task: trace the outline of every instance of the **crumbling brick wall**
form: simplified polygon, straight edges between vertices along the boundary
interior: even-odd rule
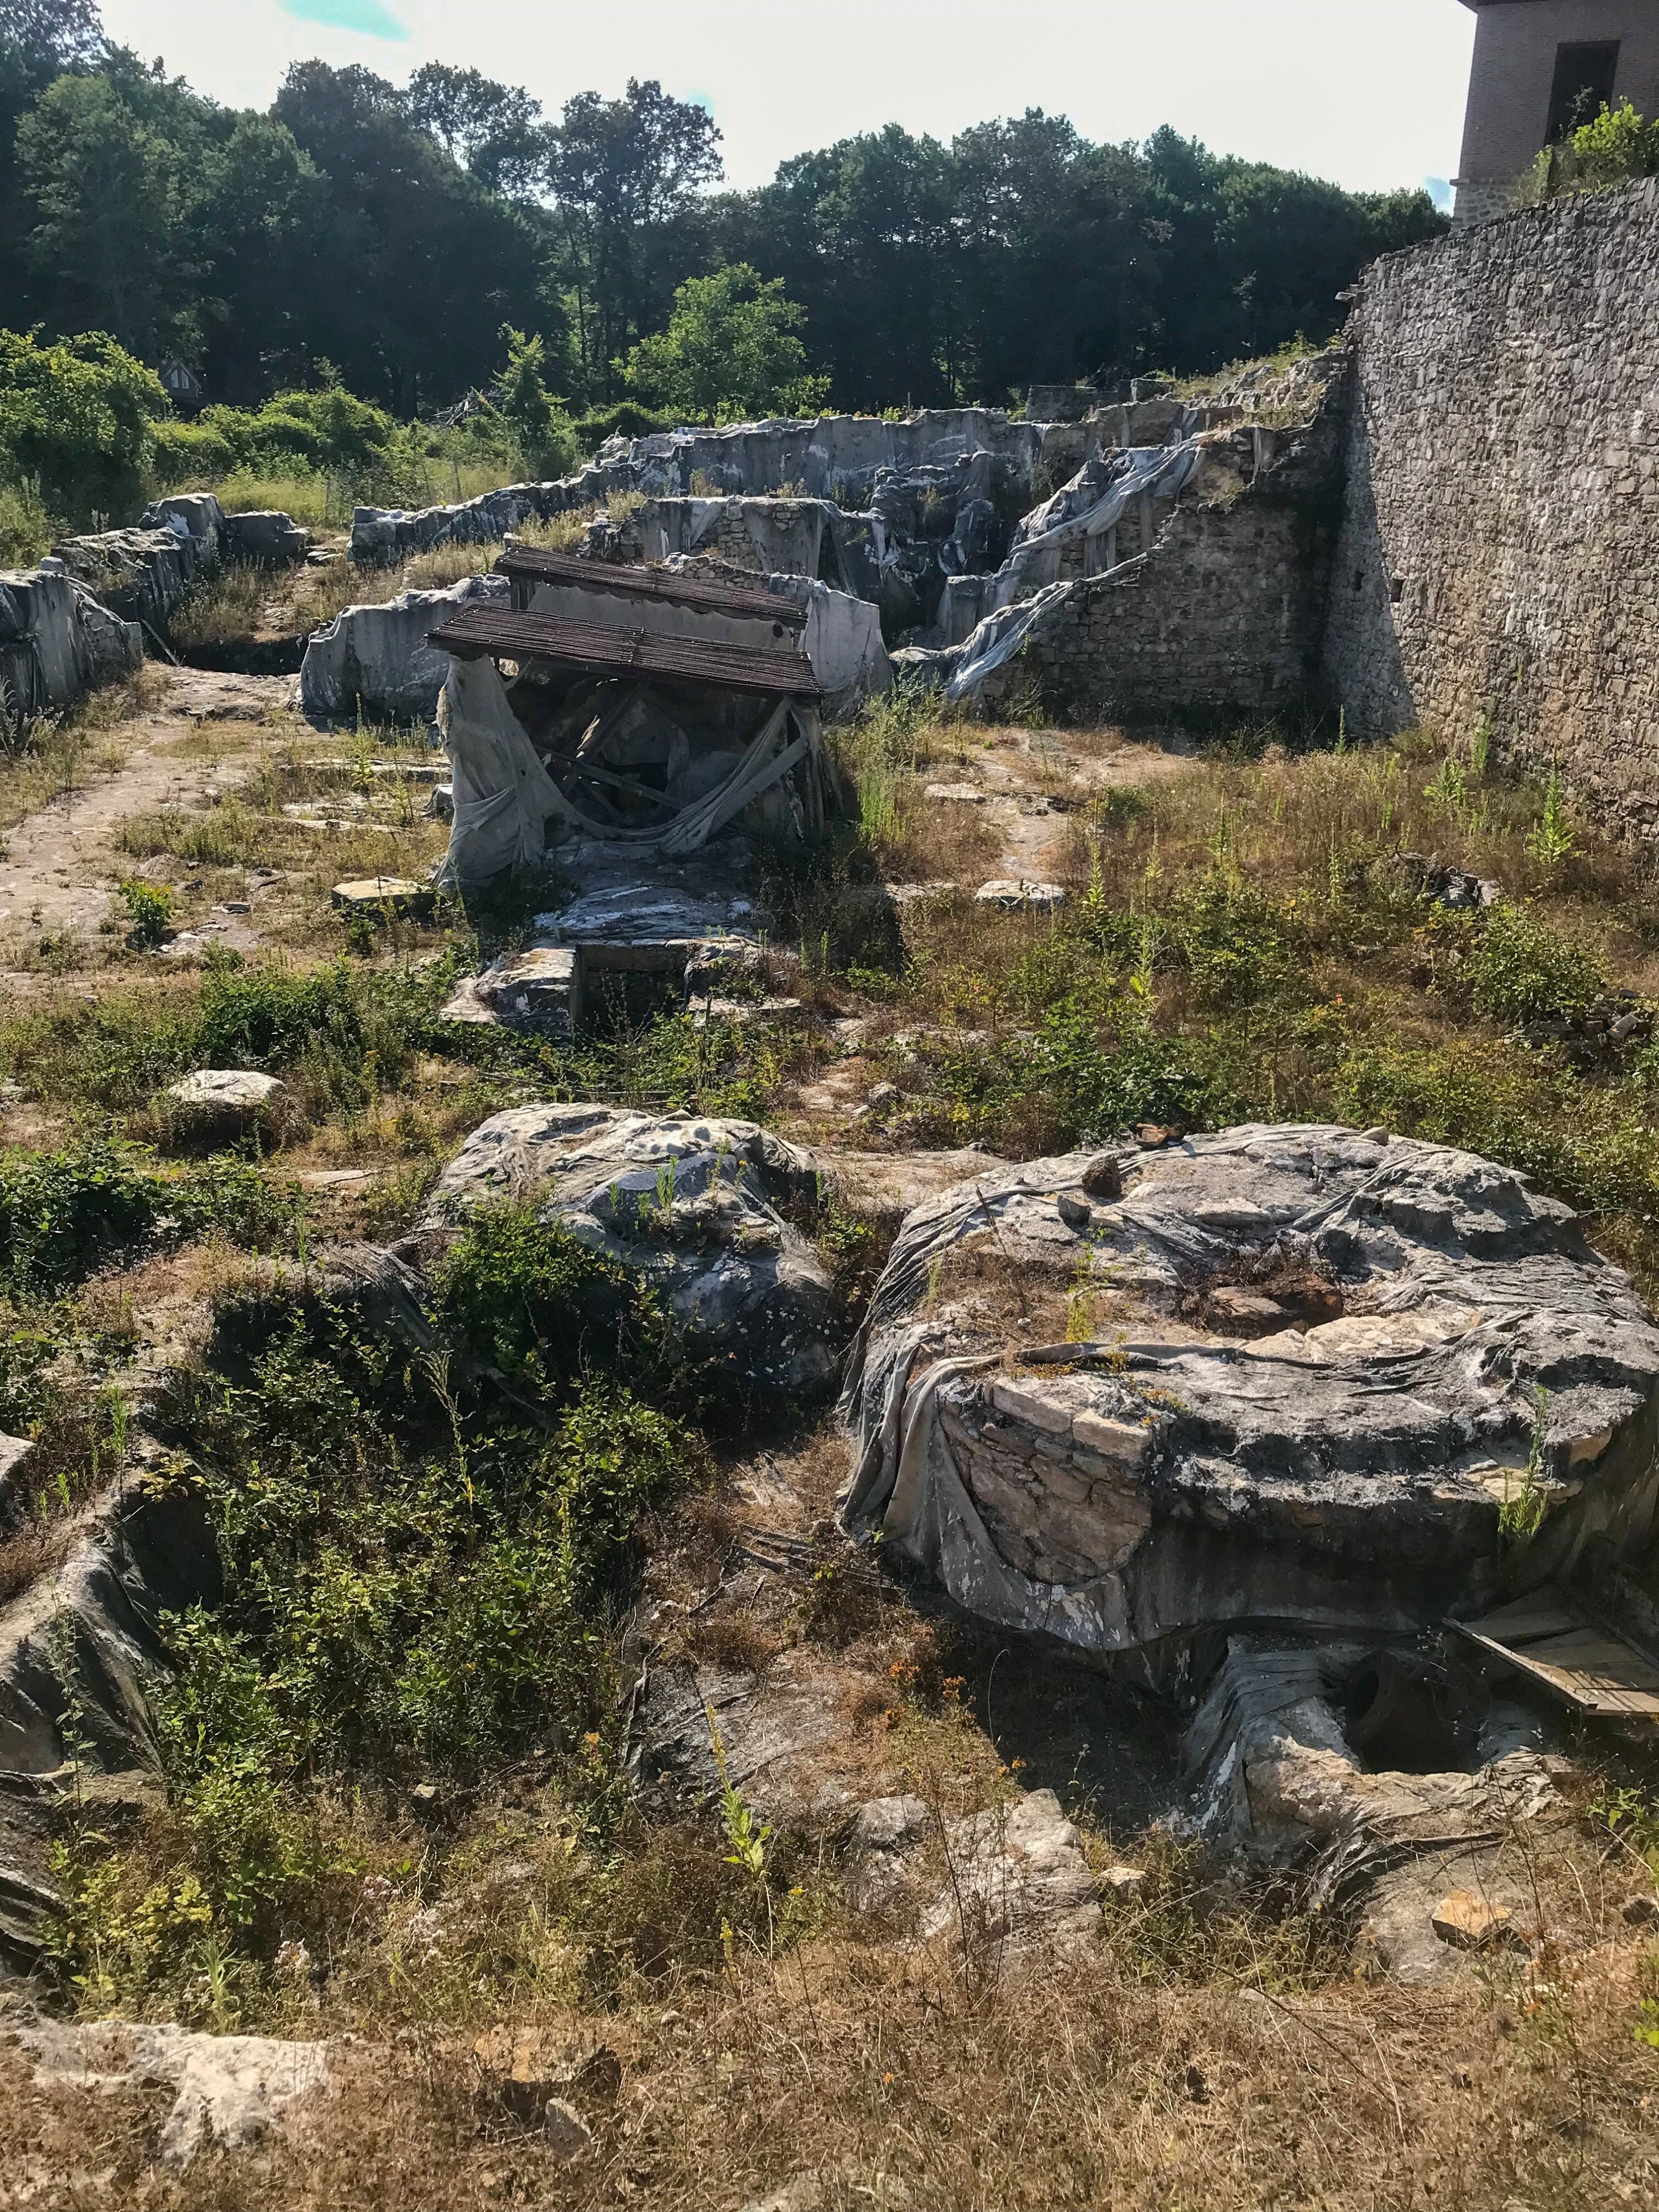
[[[1045,710],[1066,720],[1158,720],[1168,715],[1262,715],[1301,710],[1316,691],[1331,549],[1340,506],[1336,465],[1343,403],[1336,392],[1308,429],[1291,434],[1241,429],[1209,441],[1201,469],[1160,528],[1150,553],[1079,582],[1028,637],[1020,652],[985,681],[983,702],[994,713],[1036,691]],[[1125,517],[1123,553],[1135,551],[1138,526],[1133,516]]]
[[[1384,735],[1419,722],[1455,738],[1488,722],[1498,750],[1534,770],[1554,765],[1581,799],[1650,835],[1659,831],[1659,179],[1609,192],[1556,201],[1379,263],[1368,274],[1352,331],[1358,381],[1347,419],[1346,508],[1334,565],[1324,659],[1326,682],[1358,734]]]

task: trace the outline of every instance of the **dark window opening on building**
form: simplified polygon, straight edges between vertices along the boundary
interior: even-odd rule
[[[1619,41],[1599,43],[1573,43],[1559,46],[1546,139],[1547,143],[1554,144],[1593,119],[1613,103],[1620,48]]]

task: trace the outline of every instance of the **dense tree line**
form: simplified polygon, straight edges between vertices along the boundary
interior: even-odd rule
[[[434,64],[398,88],[364,69],[296,64],[268,112],[229,111],[101,36],[95,0],[0,0],[0,299],[6,325],[58,336],[100,329],[151,363],[174,354],[199,368],[215,399],[253,405],[277,389],[332,379],[405,416],[452,401],[499,366],[503,325],[542,336],[550,382],[580,409],[617,398],[687,282],[742,265],[802,311],[805,365],[845,407],[1007,398],[1027,383],[1160,368],[1191,373],[1334,330],[1342,316],[1337,296],[1368,258],[1435,233],[1442,222],[1423,193],[1358,196],[1299,174],[1216,156],[1166,129],[1144,145],[1092,145],[1063,119],[1037,112],[967,130],[948,143],[890,126],[787,161],[771,184],[749,193],[720,192],[720,134],[704,110],[636,82],[617,100],[581,93],[554,120],[523,90]]]

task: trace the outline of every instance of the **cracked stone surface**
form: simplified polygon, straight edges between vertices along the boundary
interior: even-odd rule
[[[259,2037],[222,2037],[191,2033],[173,2025],[137,2026],[118,2021],[67,2025],[27,2010],[9,2022],[9,2029],[33,2060],[37,2085],[112,2090],[162,2084],[176,2090],[175,2102],[162,2124],[160,2149],[162,2166],[181,2172],[209,2147],[239,2149],[277,2133],[287,2110],[327,2088],[331,2076],[325,2046]]]
[[[516,1109],[495,1116],[476,1131],[439,1181],[418,1237],[452,1229],[472,1206],[496,1197],[538,1198],[547,1218],[558,1219],[580,1241],[643,1275],[684,1336],[689,1349],[732,1380],[767,1393],[796,1394],[829,1385],[848,1331],[829,1277],[805,1236],[779,1208],[816,1194],[817,1174],[806,1156],[751,1123],[675,1114],[661,1116],[601,1105],[567,1104]]]
[[[875,1800],[862,1805],[853,1826],[848,1887],[857,1911],[909,1917],[924,1941],[953,1933],[969,1942],[1076,1942],[1097,1933],[1101,1917],[1097,1891],[1076,1828],[1065,1816],[1055,1792],[1042,1789],[999,1806],[939,1824],[924,1802],[909,1796]]]
[[[934,1573],[969,1611],[1101,1651],[1132,1649],[1211,1625],[1272,1618],[1326,1632],[1417,1631],[1635,1549],[1650,1538],[1658,1500],[1659,1330],[1624,1273],[1589,1249],[1575,1215],[1513,1172],[1462,1152],[1331,1127],[1249,1127],[1120,1158],[1121,1200],[1094,1204],[1084,1186],[1098,1161],[1083,1154],[1004,1170],[946,1193],[908,1217],[878,1286],[847,1408],[855,1443],[842,1519]],[[1281,1306],[1283,1327],[1267,1334],[1259,1312],[1230,1325],[1213,1291],[1245,1286]],[[1500,1541],[1499,1513],[1523,1501],[1529,1540]]]

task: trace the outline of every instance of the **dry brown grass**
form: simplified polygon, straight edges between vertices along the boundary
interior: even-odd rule
[[[983,1955],[969,1972],[954,1943],[924,1948],[832,1928],[775,1957],[738,1944],[726,1965],[636,1985],[618,2010],[581,2010],[553,1985],[496,2014],[515,2027],[542,2021],[617,2054],[621,2094],[586,2100],[592,2149],[567,2167],[538,2134],[479,2101],[468,2027],[422,2018],[406,1999],[392,2018],[361,2015],[363,2044],[336,2047],[338,2094],[297,2121],[290,2143],[204,2163],[181,2180],[149,2166],[164,2098],[35,2092],[15,2054],[0,2051],[0,2171],[42,2188],[31,2201],[66,2208],[117,2201],[161,2212],[314,2212],[343,2203],[420,2212],[474,2212],[504,2202],[579,2207],[621,2202],[684,2212],[729,2212],[816,2168],[826,2173],[825,2208],[894,2202],[929,2212],[1074,2205],[1122,2212],[1253,2212],[1298,2204],[1340,2212],[1542,2212],[1651,2203],[1659,2166],[1652,2056],[1632,2039],[1643,1948],[1626,1933],[1429,1991],[1290,1973],[1240,1919],[1227,1972],[1211,1975],[1133,1925],[1133,1914],[1085,1957]],[[532,1896],[520,1857],[480,1869],[478,1942],[523,1946]],[[343,2026],[329,2004],[308,2032]],[[297,1996],[291,2031],[307,2030],[307,2008]]]

